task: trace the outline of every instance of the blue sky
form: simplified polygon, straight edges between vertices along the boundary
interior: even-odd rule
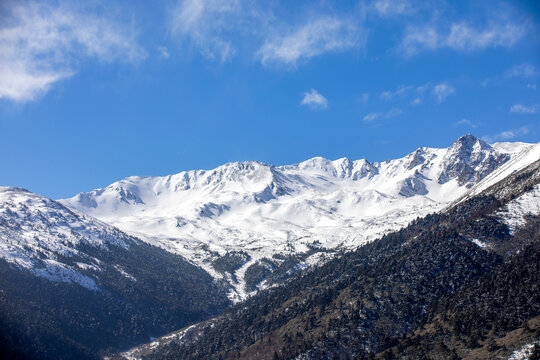
[[[97,188],[131,175],[164,175],[191,169],[211,168],[230,161],[255,160],[278,165],[299,162],[314,156],[364,158],[375,162],[403,156],[419,146],[445,147],[466,132],[490,141],[540,141],[540,4],[536,1],[413,1],[407,0],[323,1],[190,0],[136,1],[4,1],[0,4],[0,185],[19,186],[56,199]]]

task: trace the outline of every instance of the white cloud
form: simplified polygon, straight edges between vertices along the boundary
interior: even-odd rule
[[[159,46],[158,45],[157,50],[162,58],[164,59],[168,59],[170,56],[170,54],[167,47],[163,46]]]
[[[402,96],[407,92],[413,88],[413,86],[407,85],[401,85],[397,87],[395,91],[383,91],[381,94],[381,98],[388,100],[393,99],[391,98]]]
[[[527,84],[526,86],[528,89],[535,90],[537,89],[537,85],[535,84]]]
[[[371,122],[381,117],[383,115],[380,113],[372,112],[367,114],[363,117],[363,121],[366,122]]]
[[[88,10],[84,11],[60,6],[54,7],[48,4],[29,2],[19,2],[7,7],[3,23],[0,27],[0,98],[21,102],[28,101],[47,91],[57,82],[73,74],[75,65],[87,58],[94,58],[104,61],[136,61],[146,57],[145,51],[137,42],[135,33],[132,28]]]
[[[427,25],[422,27],[409,27],[399,47],[400,51],[406,56],[413,56],[423,51],[434,50],[441,48],[448,48],[458,51],[468,52],[497,47],[509,47],[513,45],[523,38],[526,34],[526,29],[525,25],[519,25],[511,23],[505,23],[493,24],[484,28],[476,28],[466,23],[453,23],[448,30],[443,31],[431,25]]]
[[[468,119],[464,118],[454,123],[454,125],[462,125],[467,126],[472,128],[476,128],[479,126]]]
[[[528,127],[521,127],[521,128],[510,130],[504,131],[498,134],[492,135],[487,135],[482,137],[483,140],[489,143],[492,143],[497,141],[501,141],[514,139],[528,134],[530,132],[529,131]]]
[[[441,46],[440,43],[441,43],[440,36],[436,29],[431,26],[426,26],[421,28],[415,27],[408,27],[405,36],[402,41],[399,47],[401,52],[407,56],[411,56],[416,54],[422,50],[432,50],[436,49]]]
[[[203,56],[212,59],[217,59],[223,62],[231,58],[235,51],[233,44],[226,35],[227,32],[233,30],[246,20],[241,18],[241,5],[240,0],[180,0],[175,8],[172,12],[172,17],[171,30],[174,35],[188,39],[197,47]]]
[[[414,9],[408,0],[377,0],[373,2],[373,7],[375,11],[379,16],[384,17],[406,14],[413,12]]]
[[[259,50],[258,54],[263,64],[278,63],[282,63],[295,66],[299,59],[308,59],[329,52],[342,52],[364,44],[365,41],[363,32],[354,22],[338,18],[324,17],[303,25],[297,28],[293,31],[283,36],[275,36],[267,41]]]
[[[204,57],[224,62],[231,59],[238,52],[252,51],[263,65],[282,64],[293,66],[300,60],[305,60],[329,52],[342,52],[364,44],[366,33],[360,28],[358,19],[353,19],[344,15],[327,16],[321,9],[326,9],[325,6],[312,5],[309,9],[311,14],[309,20],[304,19],[296,23],[287,23],[286,17],[275,16],[274,12],[278,8],[275,4],[248,0],[177,0],[176,5],[171,12],[170,30],[172,35],[193,45]]]
[[[380,96],[382,100],[408,99],[409,103],[414,106],[422,103],[426,93],[430,93],[438,104],[442,103],[446,98],[455,92],[455,88],[445,82],[437,84],[428,83],[419,86],[409,85],[400,85],[394,90],[388,90],[381,92]]]
[[[536,104],[528,106],[520,104],[515,104],[510,107],[510,112],[512,113],[533,114],[537,113],[540,108],[540,104]]]
[[[521,64],[517,65],[514,66],[506,72],[506,76],[509,77],[516,77],[529,78],[537,75],[538,73],[534,65],[526,63]]]
[[[300,104],[308,106],[312,109],[327,109],[328,107],[328,103],[327,99],[316,90],[314,89],[309,90],[311,91],[306,92],[303,94],[303,98]]]
[[[395,108],[393,108],[386,112],[372,112],[367,114],[363,117],[363,121],[366,122],[372,122],[378,119],[389,119],[400,115],[403,113],[401,109]]]
[[[446,40],[447,46],[454,49],[463,51],[468,50],[474,50],[495,47],[508,47],[513,45],[525,35],[525,29],[521,26],[509,23],[490,27],[485,29],[476,29],[463,22],[458,24],[453,24]]]
[[[455,90],[453,87],[446,83],[441,83],[434,86],[432,92],[433,96],[435,97],[438,104],[442,103],[446,98],[455,92]]]
[[[392,118],[398,116],[402,114],[402,110],[400,109],[395,108],[390,110],[383,116],[386,118]]]
[[[369,93],[365,92],[367,93],[362,93],[359,98],[359,102],[364,103],[364,104],[368,102],[370,96]]]

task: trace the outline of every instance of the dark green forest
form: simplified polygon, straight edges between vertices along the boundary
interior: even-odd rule
[[[0,348],[4,359],[93,359],[110,352],[122,350],[187,325],[216,315],[229,305],[225,291],[217,287],[207,273],[177,256],[139,241],[130,241],[128,249],[112,246],[107,249],[81,245],[81,250],[86,254],[101,260],[101,269],[98,274],[86,269],[86,274],[96,279],[100,291],[93,291],[75,284],[50,281],[32,274],[4,261],[0,261]],[[118,266],[133,276],[135,280],[125,277],[118,270]],[[74,262],[80,260],[75,257],[68,257],[64,262]]]

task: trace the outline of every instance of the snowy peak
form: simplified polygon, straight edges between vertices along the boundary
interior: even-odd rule
[[[365,177],[372,177],[378,173],[378,169],[368,161],[364,159],[352,161],[346,157],[339,159],[333,161],[322,157],[314,157],[298,164],[279,167],[279,169],[286,173],[292,172],[308,174],[316,174],[344,179],[358,180]]]
[[[335,176],[342,178],[350,178],[353,172],[354,167],[354,163],[350,161],[347,157],[343,157],[345,158],[338,159],[332,162],[332,164],[335,170],[334,171]]]
[[[28,190],[23,188],[7,186],[0,186],[0,201],[8,198],[9,197],[13,196],[18,193],[25,193],[30,194],[32,193]]]
[[[503,179],[514,173],[518,172],[540,160],[540,143],[534,144],[515,143],[514,147],[515,151],[512,151],[511,143],[498,143],[493,146],[498,148],[502,147],[504,151],[513,154],[510,161],[508,161],[487,176],[486,176],[484,180],[473,187],[462,197],[457,201],[462,201],[471,197],[479,194]]]
[[[439,183],[444,183],[457,178],[458,184],[470,187],[482,179],[505,162],[510,159],[510,154],[499,153],[491,146],[483,141],[471,135],[464,135],[452,144],[443,158],[441,172],[438,178]]]
[[[81,273],[80,269],[99,268],[99,260],[87,255],[81,250],[81,246],[88,246],[99,249],[106,249],[112,247],[128,248],[131,237],[114,228],[88,216],[79,214],[67,208],[60,203],[30,192],[24,189],[11,187],[0,187],[0,258],[21,268],[27,269],[36,275],[55,281],[72,282],[96,291],[97,285],[93,279]]]
[[[409,171],[419,165],[424,164],[426,160],[426,155],[427,155],[426,151],[422,148],[418,148],[417,150],[410,154],[406,157],[408,161],[406,167]]]
[[[65,204],[98,217],[108,212],[110,215],[136,211],[176,201],[176,208],[183,208],[183,204],[192,208],[202,208],[216,205],[225,210],[231,208],[231,202],[265,203],[286,195],[292,196],[301,194],[307,191],[320,191],[325,192],[351,186],[350,181],[357,182],[354,186],[359,190],[373,189],[400,196],[427,195],[429,191],[428,182],[435,178],[439,184],[443,185],[455,179],[459,186],[472,186],[509,159],[511,150],[499,152],[485,142],[468,134],[458,139],[447,149],[437,149],[421,147],[403,158],[379,163],[371,163],[364,159],[353,161],[345,157],[334,161],[320,157],[315,157],[294,165],[274,166],[252,161],[229,163],[210,170],[193,170],[163,177],[130,177],[110,185],[105,188],[79,194],[71,199],[64,200]]]
[[[335,170],[334,164],[329,160],[325,158],[321,157],[315,157],[310,159],[309,159],[300,163],[296,166],[299,170],[303,170],[320,171],[333,173]]]

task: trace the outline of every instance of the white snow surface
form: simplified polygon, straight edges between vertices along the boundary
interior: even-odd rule
[[[521,227],[525,224],[527,215],[534,215],[532,216],[540,215],[540,184],[537,184],[532,190],[509,202],[502,210],[497,213],[510,228],[511,233],[515,232],[517,228]]]
[[[230,296],[234,301],[246,298],[243,275],[247,268],[259,259],[268,258],[277,253],[290,254],[306,252],[310,246],[338,249],[351,249],[405,226],[416,218],[438,211],[465,194],[470,188],[510,159],[532,148],[532,144],[516,143],[499,143],[492,146],[470,135],[464,135],[448,148],[434,148],[422,147],[402,158],[371,163],[365,159],[353,161],[343,158],[332,161],[319,156],[294,165],[276,166],[255,162],[229,163],[212,170],[194,170],[161,177],[129,177],[101,189],[79,194],[72,198],[59,201],[65,205],[115,226],[146,241],[183,256],[206,270],[217,279],[224,276],[212,268],[210,261],[229,251],[245,251],[252,258],[237,271],[237,282],[227,279],[235,287]],[[306,265],[316,263],[319,258],[315,256],[306,261]]]
[[[523,169],[530,164],[540,159],[540,143],[534,144],[515,143],[516,145],[515,151],[511,161],[509,161],[504,164],[487,176],[486,176],[484,180],[472,188],[463,199],[464,200],[470,197],[477,195],[508,176]],[[497,143],[492,146],[501,152],[508,152],[512,143]]]
[[[126,351],[119,354],[122,358],[129,360],[139,360],[143,358],[141,352],[145,353],[145,350],[152,350],[161,346],[163,346],[173,341],[177,342],[181,340],[185,336],[187,332],[196,327],[199,324],[194,324],[182,330],[170,333],[170,334],[163,336],[147,344],[139,345]],[[103,358],[106,360],[111,359],[108,357]]]
[[[508,360],[524,360],[528,359],[532,355],[532,351],[535,344],[540,344],[540,341],[536,341],[525,345],[520,349],[513,352],[508,358]]]
[[[98,290],[95,281],[79,271],[90,269],[99,270],[99,260],[89,257],[77,250],[77,245],[83,243],[102,248],[108,245],[118,246],[126,248],[127,244],[122,239],[120,231],[98,220],[71,210],[57,202],[20,188],[10,187],[0,187],[0,258],[30,271],[36,275],[54,281],[75,283],[93,290]],[[62,262],[60,257],[83,257],[86,261],[77,263],[72,267]]]
[[[472,239],[471,241],[478,246],[483,249],[487,249],[488,248],[488,244],[477,239]]]

